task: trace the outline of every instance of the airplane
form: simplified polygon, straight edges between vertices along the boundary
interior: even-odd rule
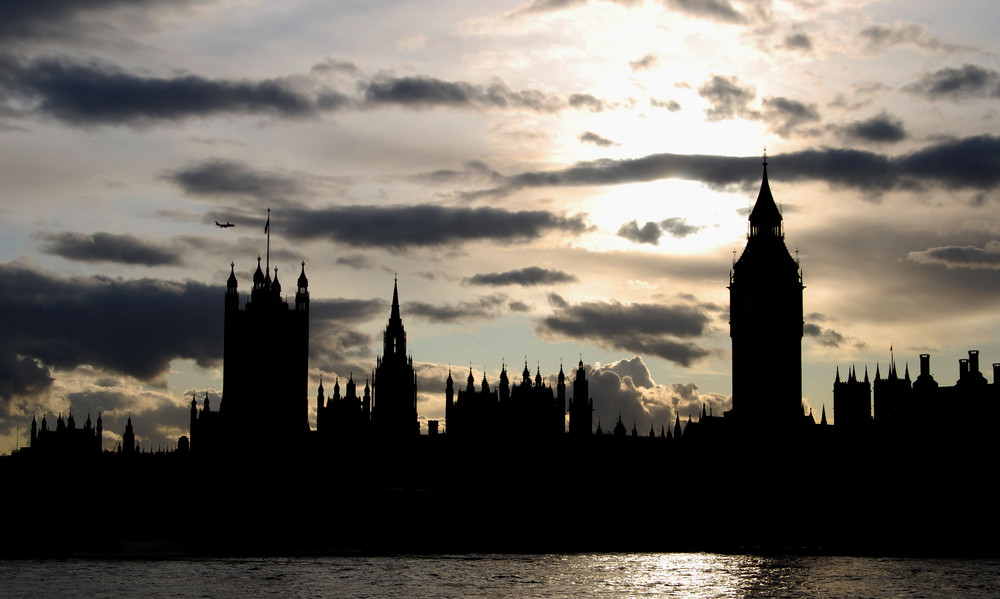
[[[222,224],[217,221],[215,221],[215,223],[218,227],[223,228],[235,227],[236,225],[231,223],[228,221],[224,224]]]

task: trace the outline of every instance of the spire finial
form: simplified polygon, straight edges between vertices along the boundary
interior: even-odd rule
[[[767,162],[767,156],[766,147],[764,148],[763,157],[763,161],[762,165],[766,167],[768,163]]]

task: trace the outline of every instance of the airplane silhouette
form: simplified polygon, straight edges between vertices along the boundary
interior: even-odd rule
[[[236,225],[229,222],[228,221],[224,224],[222,224],[217,221],[215,221],[215,223],[218,227],[223,228],[235,227]]]

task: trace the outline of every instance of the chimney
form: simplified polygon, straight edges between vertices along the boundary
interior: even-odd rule
[[[969,357],[970,371],[973,375],[979,373],[979,350],[969,350]]]
[[[920,372],[919,376],[923,378],[930,376],[929,368],[930,354],[920,354],[919,358],[920,360]]]
[[[969,359],[960,359],[959,362],[960,375],[959,380],[965,380],[969,374]]]
[[[1000,380],[1000,363],[993,363],[993,381],[995,386]]]

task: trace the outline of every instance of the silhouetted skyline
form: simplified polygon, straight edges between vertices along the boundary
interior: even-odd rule
[[[0,37],[6,50],[0,77],[1,311],[11,318],[0,345],[0,453],[12,450],[33,415],[103,415],[106,448],[118,444],[130,413],[145,450],[169,446],[187,430],[191,394],[220,401],[224,328],[212,303],[232,264],[248,291],[258,255],[266,255],[264,225],[271,207],[272,260],[291,304],[302,260],[310,276],[311,326],[307,403],[311,427],[319,378],[362,381],[376,368],[392,276],[399,273],[408,336],[420,340],[414,363],[420,424],[444,419],[443,383],[449,371],[497,382],[503,364],[519,372],[524,360],[553,387],[559,370],[584,360],[595,396],[608,398],[593,414],[609,430],[618,418],[640,430],[698,414],[705,403],[718,415],[730,408],[732,360],[725,281],[732,253],[743,249],[764,146],[772,158],[771,183],[787,224],[786,247],[800,262],[805,290],[802,395],[815,414],[829,401],[833,368],[886,366],[892,346],[902,371],[928,352],[940,366],[977,348],[983,356],[998,356],[997,139],[992,117],[999,71],[994,5],[919,6],[909,2],[759,5],[745,2],[529,2],[322,5],[285,1],[280,15],[256,5],[198,0],[182,7],[106,2],[92,5],[22,3],[0,14]]]
[[[192,394],[188,435],[179,436],[175,451],[142,452],[130,417],[116,451],[102,448],[103,417],[78,429],[72,413],[53,428],[32,419],[29,446],[0,461],[6,480],[33,482],[20,493],[0,500],[3,509],[55,510],[66,488],[77,491],[87,511],[127,523],[121,530],[83,536],[47,523],[17,522],[15,542],[2,556],[60,556],[97,551],[120,556],[139,538],[186,553],[224,555],[333,552],[604,551],[612,550],[741,551],[994,555],[995,522],[984,522],[992,494],[984,493],[997,453],[991,431],[1000,416],[1000,362],[993,365],[993,383],[982,374],[978,349],[959,361],[960,378],[953,387],[939,384],[931,374],[929,354],[921,354],[919,375],[900,374],[893,355],[884,378],[877,365],[873,381],[850,367],[845,381],[836,370],[831,405],[842,421],[831,426],[824,406],[818,420],[801,398],[802,274],[784,243],[783,218],[769,187],[766,156],[758,198],[750,213],[748,241],[729,278],[734,390],[732,409],[718,415],[705,403],[697,417],[650,426],[644,435],[619,414],[608,434],[592,417],[604,398],[594,395],[582,357],[569,381],[561,366],[554,389],[525,364],[519,381],[503,370],[495,387],[484,377],[479,387],[470,368],[465,389],[457,389],[450,371],[445,386],[446,423],[430,418],[423,436],[418,415],[418,378],[407,337],[397,279],[377,364],[360,395],[352,373],[342,396],[338,378],[328,398],[321,381],[315,397],[316,429],[310,429],[303,391],[308,379],[310,292],[304,261],[297,281],[294,305],[283,301],[278,273],[258,262],[249,296],[242,300],[233,265],[222,298],[226,388],[216,410]],[[708,517],[653,530],[594,529],[592,514],[597,506],[619,512],[669,495],[696,504]],[[107,480],[153,501],[108,503],[97,492]],[[948,423],[928,416],[942,403],[980,416]],[[666,466],[698,458],[700,467],[680,478],[661,476]],[[948,468],[947,480],[927,480],[927,473]],[[61,472],[58,478],[35,477],[52,468]],[[429,536],[413,524],[434,523]],[[615,484],[595,482],[613,472]],[[927,422],[940,425],[928,435]]]

